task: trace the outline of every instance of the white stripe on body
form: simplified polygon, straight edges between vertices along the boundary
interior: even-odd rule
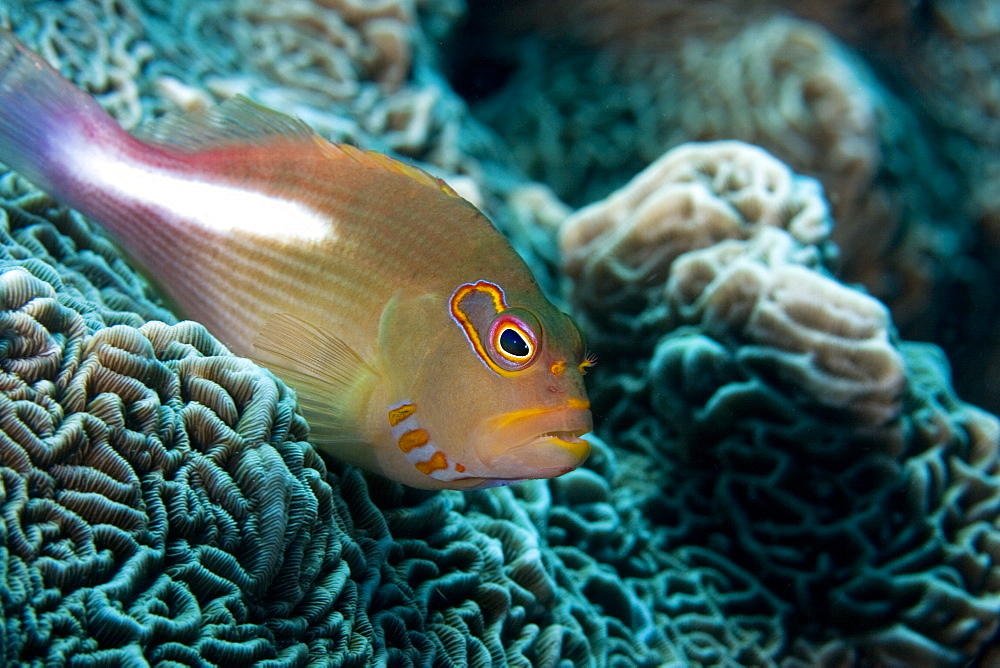
[[[275,239],[277,232],[289,239],[312,241],[336,239],[331,220],[301,203],[224,184],[208,183],[190,175],[138,163],[125,156],[107,156],[89,146],[66,148],[67,172],[87,175],[92,185],[125,202],[157,210],[167,220],[188,222],[221,234],[239,232]]]

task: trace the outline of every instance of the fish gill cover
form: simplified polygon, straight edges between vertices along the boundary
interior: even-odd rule
[[[960,401],[949,387],[947,360],[934,346],[898,342],[886,307],[833,277],[838,254],[829,237],[854,218],[829,207],[820,187],[760,149],[738,142],[652,148],[628,176],[654,163],[615,193],[573,214],[546,187],[519,176],[504,143],[474,120],[443,79],[432,42],[444,36],[465,10],[460,2],[73,2],[5,4],[0,17],[130,127],[173,106],[196,108],[237,92],[306,120],[324,134],[423,160],[493,214],[552,291],[565,279],[568,300],[602,358],[591,385],[599,436],[587,467],[560,478],[468,494],[418,492],[317,456],[290,392],[267,371],[231,355],[198,324],[178,322],[101,233],[9,172],[0,179],[0,383],[0,506],[4,661],[34,664],[329,665],[955,665],[990,661],[1000,619],[1000,481],[997,418]],[[834,39],[810,23],[799,45],[834,44]],[[841,242],[841,260],[866,249]],[[586,80],[575,88],[580,98],[597,93]]]

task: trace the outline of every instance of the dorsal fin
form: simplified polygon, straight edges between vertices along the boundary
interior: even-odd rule
[[[405,176],[422,185],[431,187],[453,197],[463,199],[444,180],[440,179],[417,167],[405,163],[380,152],[361,149],[347,144],[330,142],[316,136],[316,140],[325,154],[336,160],[350,159],[368,168],[386,170]]]
[[[319,443],[355,443],[359,442],[367,395],[378,376],[374,369],[343,341],[329,332],[291,314],[280,313],[269,316],[253,343],[254,351],[249,357],[266,367],[296,390],[299,406],[311,429],[311,439]]]
[[[368,168],[386,170],[405,176],[422,185],[428,186],[455,198],[462,198],[445,182],[421,169],[376,151],[360,149],[351,145],[331,142],[319,136],[304,122],[258,104],[238,94],[209,110],[171,114],[144,126],[135,133],[138,139],[163,146],[192,152],[212,148],[258,144],[269,139],[311,140],[329,157],[336,160],[348,159]]]
[[[304,122],[260,105],[242,96],[235,96],[208,110],[169,114],[142,127],[135,135],[143,140],[160,145],[190,151],[227,146],[235,146],[259,143],[263,139],[275,138],[296,139],[309,139],[316,136],[313,130]]]

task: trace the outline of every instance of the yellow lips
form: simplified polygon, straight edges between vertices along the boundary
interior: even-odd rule
[[[547,435],[540,438],[538,442],[544,442],[563,447],[575,458],[582,461],[589,455],[591,445],[583,439],[575,436],[566,437],[554,435]]]
[[[510,476],[544,478],[560,475],[579,466],[590,454],[590,444],[579,437],[592,429],[589,402],[583,399],[570,399],[564,405],[521,409],[501,414],[486,420],[480,433],[487,448],[479,450],[482,459],[494,469]]]

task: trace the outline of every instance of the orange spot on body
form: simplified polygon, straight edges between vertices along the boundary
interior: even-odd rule
[[[562,374],[566,368],[566,364],[564,360],[557,360],[550,365],[550,370],[552,374],[558,375]]]
[[[388,419],[391,426],[395,426],[409,417],[416,412],[416,404],[404,404],[400,406],[392,409],[388,413]]]
[[[404,433],[398,438],[398,446],[403,453],[408,453],[414,449],[426,445],[430,439],[428,432],[422,428],[418,428]]]
[[[462,465],[457,463],[455,465],[455,470],[460,473],[465,472],[466,468]]]
[[[436,451],[429,461],[416,463],[415,466],[418,470],[426,475],[429,475],[436,471],[446,469],[448,465],[446,457],[442,451]]]

